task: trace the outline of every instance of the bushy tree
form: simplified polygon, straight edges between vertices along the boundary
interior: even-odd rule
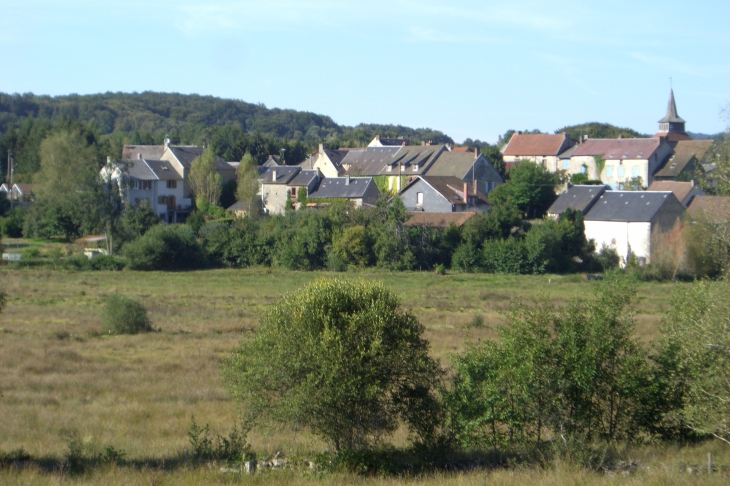
[[[148,230],[143,236],[126,244],[123,250],[124,255],[129,261],[128,268],[136,270],[173,270],[197,268],[204,264],[204,258],[202,250],[195,238],[193,230],[187,225],[157,225]]]
[[[255,201],[256,195],[259,189],[259,185],[258,165],[250,153],[246,152],[242,158],[237,173],[237,191],[236,196],[238,201],[242,201],[246,206],[249,215],[258,214],[258,207],[255,207]]]
[[[662,330],[663,348],[676,359],[677,367],[675,381],[683,390],[684,406],[679,415],[683,425],[702,434],[710,434],[726,443],[730,443],[730,301],[730,280],[726,278],[716,281],[702,281],[676,288]]]
[[[565,308],[557,308],[546,296],[530,306],[515,302],[506,316],[506,324],[498,329],[500,339],[474,345],[454,359],[455,375],[453,388],[446,396],[453,429],[463,444],[493,444],[539,442],[543,429],[549,430],[552,436],[567,441],[571,439],[582,441],[600,440],[611,441],[637,439],[642,433],[655,434],[663,416],[676,403],[667,398],[674,392],[668,381],[661,379],[662,367],[646,359],[646,352],[636,341],[630,307],[636,289],[624,279],[612,276],[596,287],[592,298],[572,300]]]
[[[241,407],[248,420],[260,428],[267,423],[307,428],[326,441],[336,450],[350,450],[366,446],[381,436],[392,433],[404,422],[419,439],[430,437],[439,418],[439,408],[433,390],[440,377],[439,365],[428,355],[428,342],[422,337],[423,327],[412,314],[402,310],[395,295],[379,283],[321,279],[284,298],[263,315],[257,331],[245,338],[223,365],[224,382]]]
[[[549,171],[544,166],[528,160],[522,160],[515,164],[507,173],[507,179],[505,183],[498,186],[490,192],[490,199],[494,204],[501,205],[509,202],[520,208],[529,218],[542,217],[556,198],[555,189],[561,181],[559,174]]]

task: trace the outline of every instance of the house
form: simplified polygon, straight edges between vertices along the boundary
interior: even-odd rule
[[[189,181],[189,173],[193,160],[202,155],[204,151],[204,147],[192,146],[178,146],[170,145],[168,139],[160,159],[170,162],[183,177],[184,194],[186,198],[192,197]],[[235,179],[237,167],[216,156],[216,170],[221,176],[224,183]]]
[[[320,179],[319,173],[315,170],[304,170],[297,166],[278,166],[262,168],[259,173],[261,178],[261,195],[265,212],[272,214],[283,214],[289,201],[295,201],[300,187],[306,188],[308,196],[315,189]]]
[[[696,220],[708,220],[716,224],[726,224],[730,223],[730,197],[714,196],[698,195],[692,199],[687,209],[687,213],[690,218]]]
[[[33,184],[18,183],[14,183],[10,191],[10,199],[17,201],[24,202],[29,202],[33,200]]]
[[[117,182],[121,196],[125,203],[134,206],[148,204],[160,217],[164,222],[175,223],[184,221],[191,208],[191,198],[185,196],[184,191],[183,177],[173,164],[165,160],[125,159],[114,163],[110,161],[101,171],[103,179]]]
[[[169,139],[166,139],[164,145],[124,145],[122,151],[122,159],[141,159],[160,160],[166,146],[169,145]]]
[[[410,212],[408,220],[405,221],[404,226],[409,227],[428,227],[444,229],[453,224],[457,227],[461,227],[470,219],[478,213],[474,212],[458,212],[454,213],[450,212],[443,213],[429,212]]]
[[[366,204],[373,205],[379,197],[380,193],[372,177],[351,177],[347,175],[343,177],[322,179],[317,187],[314,191],[309,193],[308,197],[325,203],[329,200],[345,199],[354,203],[355,207],[360,207]]]
[[[567,133],[549,134],[524,134],[521,132],[515,132],[507,144],[502,148],[503,160],[507,169],[511,168],[515,163],[521,160],[530,160],[546,167],[549,171],[554,172],[565,169],[559,165],[559,155],[574,146],[578,142],[565,134]]]
[[[706,171],[702,163],[706,154],[715,141],[711,140],[682,140],[668,143],[673,147],[674,153],[667,161],[654,175],[654,180],[691,180],[696,178],[698,174]]]
[[[324,177],[338,177],[344,174],[346,171],[341,162],[349,152],[348,150],[335,150],[325,149],[323,144],[319,144],[318,152],[314,154],[309,160],[304,162],[306,164],[311,164],[311,168],[314,170],[319,170]]]
[[[570,208],[581,212],[585,216],[586,214],[600,198],[608,188],[606,185],[575,185],[569,186],[566,191],[559,195],[557,199],[547,211],[548,216],[552,218],[557,219],[561,213]]]
[[[273,167],[281,165],[280,162],[280,157],[275,155],[268,155],[268,159],[262,164],[262,167]]]
[[[251,209],[248,203],[244,201],[238,201],[232,205],[225,210],[230,211],[234,214],[234,216],[238,218],[242,218],[249,214]],[[260,199],[256,198],[258,201],[258,205],[253,211],[257,211],[260,206]]]
[[[674,153],[671,145],[662,138],[619,138],[615,139],[589,139],[584,141],[574,149],[569,161],[563,161],[563,167],[569,174],[584,173],[591,179],[598,179],[609,185],[613,190],[621,190],[627,187],[630,180],[640,177],[644,186],[653,182],[653,175],[669,158]]]
[[[389,191],[395,193],[399,192],[405,185],[406,180],[425,174],[442,153],[448,151],[447,145],[430,145],[424,144],[419,146],[406,146],[368,147],[363,150],[356,150],[350,151],[341,163],[348,175],[373,177],[384,182],[378,186]]]
[[[419,176],[412,180],[400,193],[400,197],[408,211],[434,212],[438,213],[472,211],[480,212],[488,209],[488,201],[485,195],[475,190],[474,186],[456,177],[450,176]]]
[[[477,150],[473,152],[456,152],[452,151],[442,151],[436,160],[430,166],[426,171],[424,175],[428,177],[439,176],[456,177],[467,183],[473,183],[479,191],[486,195],[498,185],[504,183],[504,179],[491,164],[486,157]]]
[[[684,212],[684,207],[671,192],[627,191],[605,191],[586,214],[584,220],[586,238],[594,241],[598,250],[605,246],[614,248],[621,258],[621,265],[625,266],[632,253],[640,263],[649,263],[651,258],[651,234],[669,231],[682,216]]]
[[[646,189],[649,191],[671,191],[682,204],[683,206],[687,207],[694,197],[700,195],[705,195],[704,191],[692,181],[687,182],[677,181],[655,181]]]

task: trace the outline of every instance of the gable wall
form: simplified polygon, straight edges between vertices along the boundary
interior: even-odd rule
[[[405,206],[409,211],[418,210],[422,210],[428,212],[453,212],[453,205],[442,195],[420,178],[400,195],[401,199]],[[423,206],[417,206],[417,193],[423,193]]]

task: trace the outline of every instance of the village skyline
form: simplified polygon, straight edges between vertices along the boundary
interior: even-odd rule
[[[690,5],[649,2],[638,5],[622,2],[600,5],[571,2],[455,2],[371,2],[359,6],[326,1],[275,1],[264,3],[214,1],[204,5],[188,2],[114,2],[111,7],[80,1],[67,2],[39,1],[2,5],[5,22],[0,37],[5,60],[0,69],[0,92],[48,94],[157,91],[201,94],[323,114],[344,125],[387,123],[438,129],[458,140],[479,139],[493,143],[508,128],[554,131],[564,126],[594,121],[629,127],[649,135],[662,114],[671,83],[677,95],[679,112],[693,133],[715,134],[727,128],[720,112],[730,98],[726,79],[730,69],[726,53],[730,39],[722,25],[730,7],[718,1],[701,1]]]

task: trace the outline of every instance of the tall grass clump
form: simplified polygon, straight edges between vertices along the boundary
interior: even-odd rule
[[[152,330],[151,324],[145,308],[142,304],[132,299],[115,294],[111,294],[107,299],[103,310],[102,317],[103,327],[106,332],[116,334],[136,334],[142,332],[148,332]]]

